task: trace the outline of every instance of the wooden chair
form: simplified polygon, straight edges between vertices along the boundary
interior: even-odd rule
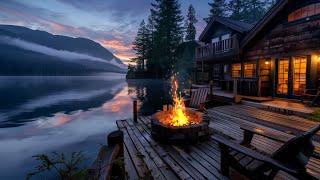
[[[190,99],[186,99],[185,101],[185,105],[188,107],[197,109],[204,110],[207,99],[210,89],[208,88],[200,88],[192,90],[192,91]]]
[[[320,124],[319,124],[308,131],[297,137],[293,137],[286,142],[277,150],[271,156],[263,155],[249,148],[254,134],[257,134],[281,142],[285,141],[283,136],[277,136],[275,133],[262,130],[258,130],[254,127],[245,127],[243,142],[240,144],[220,136],[213,136],[213,139],[218,142],[221,153],[221,171],[224,176],[229,176],[229,167],[231,167],[239,173],[251,179],[273,179],[280,170],[285,172],[299,179],[317,179],[306,171],[306,166],[310,158],[311,157],[320,158],[319,155],[314,152],[315,147],[312,143],[312,138],[320,129]],[[254,159],[249,163],[240,162],[236,156],[239,152],[242,156]]]

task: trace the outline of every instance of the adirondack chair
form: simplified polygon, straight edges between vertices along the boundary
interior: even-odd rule
[[[275,136],[271,137],[270,134],[259,134],[260,131],[255,131],[254,128],[251,132],[247,130],[244,134],[244,141],[240,144],[220,136],[213,136],[213,139],[217,141],[219,145],[221,152],[221,171],[224,176],[229,176],[229,167],[231,167],[239,173],[251,179],[273,179],[280,170],[285,172],[299,179],[317,179],[306,171],[306,166],[311,156],[320,159],[319,155],[314,152],[315,147],[312,143],[312,138],[320,129],[320,124],[299,136],[291,138],[290,140],[285,143],[275,152],[271,156],[263,155],[249,148],[253,135],[253,134],[257,134],[265,136],[265,137],[269,136],[274,140],[278,139]],[[253,159],[257,163],[250,163],[250,167],[248,164],[238,161],[235,154],[240,153],[245,156]]]
[[[192,91],[190,99],[185,99],[185,105],[188,107],[197,109],[201,110],[203,110],[207,107],[205,107],[206,102],[209,92],[209,88],[197,88],[199,89],[195,89]]]

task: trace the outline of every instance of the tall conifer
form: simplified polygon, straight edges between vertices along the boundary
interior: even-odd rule
[[[195,39],[196,33],[196,29],[195,25],[197,22],[196,16],[195,13],[196,13],[194,8],[191,4],[188,9],[188,12],[185,24],[186,33],[185,38],[186,41],[194,41]]]
[[[209,17],[203,19],[207,22],[208,23],[209,23],[212,17],[215,16],[222,17],[226,16],[226,10],[225,6],[226,4],[225,0],[213,0],[213,2],[212,3],[208,3],[210,7],[210,12]]]

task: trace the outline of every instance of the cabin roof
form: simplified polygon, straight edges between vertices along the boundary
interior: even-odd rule
[[[267,24],[283,10],[290,1],[291,0],[280,0],[263,16],[264,17],[259,20],[249,32],[243,40],[241,46],[244,47],[250,42],[254,39],[259,32],[264,29]]]
[[[224,25],[238,32],[243,33],[249,31],[253,26],[254,25],[245,22],[233,20],[229,18],[224,17],[220,17],[214,16],[207,25],[203,32],[201,34],[199,38],[200,41],[204,41],[205,38],[207,38],[208,34],[213,28],[214,23],[218,22],[219,23]]]

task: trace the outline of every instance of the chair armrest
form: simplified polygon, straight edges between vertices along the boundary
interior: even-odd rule
[[[298,171],[290,169],[281,163],[269,157],[256,152],[246,147],[242,146],[239,144],[238,144],[220,136],[219,136],[216,135],[211,138],[219,143],[219,146],[227,146],[227,147],[237,151],[245,155],[267,164],[274,168],[281,170],[290,174],[294,175],[298,174]]]
[[[250,124],[248,123],[244,123],[246,124],[241,124],[240,127],[243,131],[244,129],[244,136],[248,135],[252,135],[256,134],[276,141],[285,143],[294,137],[293,135],[287,134],[274,130],[273,129],[257,125]]]

